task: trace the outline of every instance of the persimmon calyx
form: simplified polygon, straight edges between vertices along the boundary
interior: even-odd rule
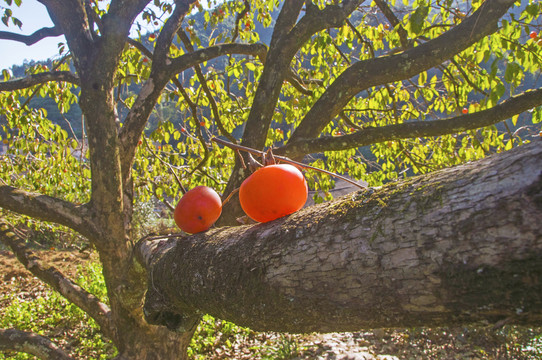
[[[272,148],[269,148],[266,152],[262,154],[262,161],[265,167],[266,166],[270,165],[274,165],[277,163],[272,151]]]
[[[259,162],[249,153],[247,153],[247,158],[248,168],[251,173],[252,173],[261,168],[265,166]]]

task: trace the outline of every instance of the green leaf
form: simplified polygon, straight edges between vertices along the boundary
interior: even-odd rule
[[[542,122],[542,106],[535,108],[532,113],[532,120],[534,124],[538,124],[538,123]]]
[[[251,71],[255,71],[256,67],[253,63],[249,62],[248,61],[245,65],[247,69]]]
[[[420,73],[418,79],[418,83],[420,86],[424,86],[427,80],[427,72],[423,71],[425,72]]]
[[[505,72],[505,80],[509,83],[515,82],[514,81],[518,75],[521,69],[519,65],[520,64],[518,64],[514,62],[510,62],[507,66]]]
[[[525,11],[530,15],[534,17],[538,15],[539,15],[539,5],[535,3],[534,3],[526,6]]]
[[[3,80],[5,81],[9,80],[11,77],[11,73],[8,69],[4,69],[2,70]]]
[[[409,30],[413,33],[416,34],[420,34],[423,28],[424,22],[429,12],[429,6],[421,6],[417,7],[413,14],[411,16],[408,25]]]

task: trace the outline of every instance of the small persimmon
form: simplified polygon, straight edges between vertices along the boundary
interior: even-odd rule
[[[287,164],[280,164],[276,165],[269,165],[257,170],[244,181],[241,186],[239,192],[239,197],[241,206],[246,214],[252,219],[259,222],[267,222],[290,214],[302,208],[306,201],[308,192],[307,183],[302,173],[295,166]]]
[[[209,229],[220,216],[222,209],[222,203],[219,195],[212,188],[205,186],[197,186],[184,194],[179,201],[174,211],[174,218],[175,222],[180,229],[188,233],[198,233]]]

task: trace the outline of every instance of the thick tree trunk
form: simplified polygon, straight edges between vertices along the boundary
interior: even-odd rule
[[[192,321],[191,326],[182,334],[173,333],[163,327],[148,324],[143,320],[142,299],[145,292],[145,273],[141,267],[135,266],[132,256],[133,244],[130,240],[131,232],[132,204],[133,192],[130,176],[122,177],[119,149],[119,142],[116,129],[113,90],[105,91],[98,86],[95,88],[91,86],[82,91],[80,104],[87,117],[87,130],[89,141],[93,186],[92,191],[91,212],[95,225],[101,232],[90,241],[97,247],[103,267],[103,273],[107,288],[109,303],[111,310],[112,334],[111,338],[119,351],[118,359],[143,360],[152,360],[185,359],[187,347],[196,324],[196,319]],[[107,80],[97,81],[97,84],[107,83]]]
[[[165,327],[149,325],[143,326],[136,325],[129,328],[119,328],[119,331],[124,331],[122,347],[119,351],[119,355],[114,359],[119,360],[183,360],[187,359],[187,349],[189,345],[197,323],[192,329],[182,333],[177,333],[169,331]]]
[[[146,280],[136,268],[126,269],[119,265],[115,274],[105,270],[116,268],[110,261],[115,257],[108,257],[101,254],[104,268],[104,275],[107,281],[109,300],[111,308],[113,328],[113,340],[119,352],[118,359],[143,360],[171,360],[186,359],[187,348],[200,317],[194,317],[183,333],[177,333],[169,331],[165,327],[152,325],[144,321],[144,316],[142,306],[143,289]]]
[[[353,193],[333,202],[308,207],[290,216],[269,223],[233,228],[217,228],[200,235],[141,240],[138,245],[138,257],[148,270],[149,284],[144,310],[148,321],[180,329],[191,323],[193,314],[208,313],[254,329],[296,332],[358,330],[362,328],[448,325],[483,320],[496,321],[507,318],[512,321],[539,325],[542,316],[542,140],[536,140],[531,144],[475,162],[390,184],[370,191]]]

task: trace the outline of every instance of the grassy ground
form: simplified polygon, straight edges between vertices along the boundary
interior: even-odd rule
[[[255,332],[206,315],[201,323],[188,351],[192,359],[393,359],[542,359],[542,328],[533,329],[506,325],[496,328],[491,324],[478,324],[474,326],[455,328],[413,329],[379,329],[354,333],[304,334],[299,335]],[[1,250],[0,255],[0,328],[17,328],[21,330],[33,331],[51,338],[77,359],[106,359],[115,355],[116,349],[107,339],[101,336],[95,323],[80,310],[49,289],[23,268],[8,250]],[[87,252],[40,250],[40,256],[69,275],[85,288],[105,299],[105,291],[100,269],[95,254]],[[35,359],[27,354],[0,353],[0,359]]]

